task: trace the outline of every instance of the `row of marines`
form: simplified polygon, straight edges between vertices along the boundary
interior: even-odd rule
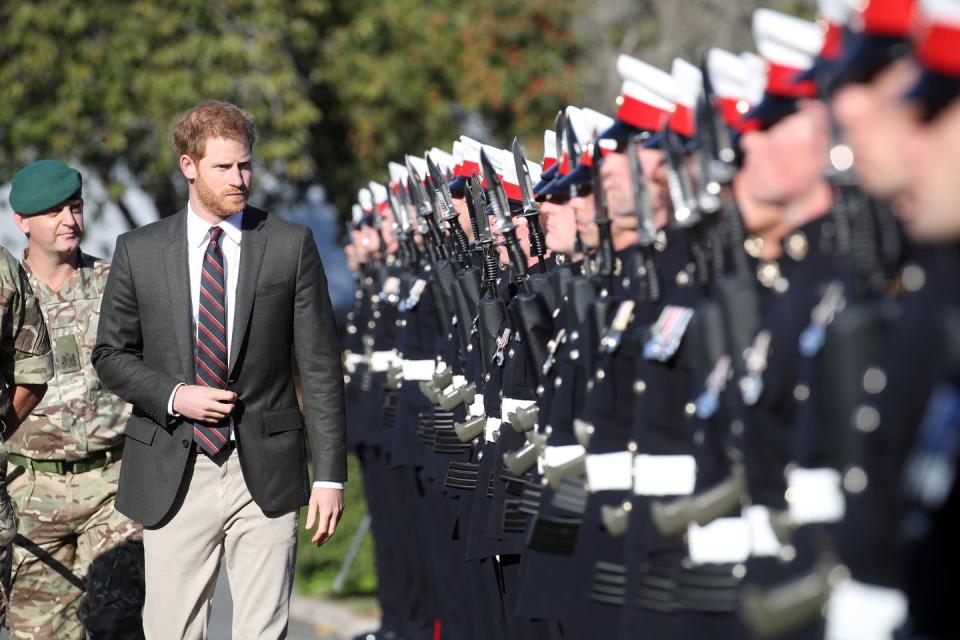
[[[949,595],[958,568],[956,463],[960,444],[960,182],[954,174],[960,146],[960,3],[941,0],[873,0],[861,4],[824,0],[818,24],[759,8],[751,23],[758,54],[709,49],[698,66],[677,58],[669,73],[624,54],[616,63],[623,82],[614,117],[569,105],[545,134],[543,163],[529,162],[516,139],[508,151],[461,136],[449,154],[437,148],[389,165],[390,181],[360,189],[346,250],[359,285],[345,331],[349,439],[361,465],[374,531],[383,627],[368,638],[958,638],[960,625]]]

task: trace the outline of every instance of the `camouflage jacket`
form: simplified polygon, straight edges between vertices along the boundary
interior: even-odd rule
[[[26,273],[4,247],[0,246],[0,376],[0,415],[5,414],[10,406],[10,386],[14,384],[41,384],[50,380],[54,374],[50,342],[38,300],[31,287]]]
[[[76,460],[122,443],[125,426],[130,412],[130,406],[103,387],[91,362],[91,354],[96,341],[102,293],[109,273],[110,263],[81,253],[79,269],[55,292],[32,274],[24,261],[23,265],[40,303],[54,347],[55,374],[42,401],[7,442],[8,450],[34,459],[57,460]]]

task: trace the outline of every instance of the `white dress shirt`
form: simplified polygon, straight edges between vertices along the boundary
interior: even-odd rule
[[[197,319],[200,305],[200,283],[202,271],[202,265],[210,237],[210,229],[214,226],[220,227],[222,231],[220,245],[223,256],[225,279],[225,292],[227,353],[231,354],[234,320],[234,314],[241,246],[243,211],[239,212],[213,225],[201,219],[194,211],[191,203],[187,203],[187,225],[188,265],[191,291],[192,319],[195,350],[196,342]],[[314,481],[313,487],[343,489],[343,482]],[[180,417],[173,409],[173,401],[178,389],[185,384],[180,383],[174,390],[168,403],[168,411],[170,415]],[[231,428],[231,439],[235,438]]]

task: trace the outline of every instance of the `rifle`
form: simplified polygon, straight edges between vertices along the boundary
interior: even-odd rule
[[[519,331],[530,362],[536,364],[531,368],[539,381],[540,365],[546,361],[548,353],[547,344],[553,334],[553,318],[543,296],[537,294],[528,280],[527,260],[516,234],[516,228],[510,215],[508,202],[500,181],[487,154],[481,150],[481,163],[487,183],[487,194],[505,242],[511,265],[512,282],[519,290],[508,308],[513,326]]]
[[[744,248],[745,233],[741,215],[732,193],[732,183],[737,170],[735,165],[736,153],[729,130],[716,104],[717,100],[704,58],[701,65],[703,90],[698,98],[695,112],[697,135],[699,142],[697,156],[700,177],[698,199],[700,209],[709,214],[720,213],[719,232],[715,237],[715,267],[719,272],[723,272],[723,244],[726,244],[737,275],[749,276],[749,267]]]
[[[528,280],[531,288],[536,292],[542,295],[551,309],[557,308],[558,296],[550,277],[546,270],[544,257],[547,251],[544,234],[539,221],[540,210],[534,198],[532,180],[529,172],[529,168],[519,141],[515,137],[513,145],[513,153],[524,210],[521,215],[527,222],[529,236],[531,257],[537,257],[539,269],[538,273],[530,274]]]
[[[431,184],[433,192],[434,215],[448,223],[452,234],[456,261],[460,268],[459,272],[455,272],[453,264],[445,260],[436,265],[437,276],[456,313],[457,323],[457,331],[460,341],[462,355],[470,343],[477,302],[479,298],[479,271],[471,266],[469,256],[469,244],[465,233],[460,224],[454,209],[446,177],[428,155],[427,160],[428,169],[431,175]]]
[[[701,172],[699,201],[701,208],[711,213],[719,210],[722,216],[718,223],[721,227],[720,232],[714,235],[714,242],[719,246],[725,243],[733,265],[732,273],[724,273],[722,258],[715,258],[716,276],[713,283],[716,298],[722,312],[727,354],[731,355],[734,374],[738,380],[746,374],[745,360],[742,356],[751,345],[759,319],[759,304],[755,283],[744,247],[745,233],[742,218],[732,191],[732,185],[736,170],[735,164],[736,154],[731,136],[718,107],[709,72],[702,65],[703,90],[698,100],[696,112],[699,143],[698,162]]]
[[[474,172],[467,184],[468,203],[475,228],[475,242],[480,251],[482,264],[481,285],[484,297],[479,301],[477,309],[477,326],[479,337],[482,370],[485,375],[489,375],[490,367],[498,348],[497,339],[506,318],[505,304],[497,297],[497,287],[500,268],[486,211],[486,206],[479,176]]]
[[[509,209],[509,205],[500,180],[485,150],[481,150],[480,155],[482,169],[487,186],[486,188],[487,200],[492,209],[500,231],[504,237],[504,243],[509,257],[511,268],[511,282],[517,286],[520,291],[528,291],[527,280],[528,271],[526,259],[516,234],[516,228],[512,220]]]
[[[659,279],[656,268],[655,255],[655,245],[658,233],[654,220],[649,194],[644,183],[642,167],[639,160],[636,137],[631,136],[628,142],[626,151],[629,160],[631,183],[634,199],[634,208],[635,214],[638,218],[638,242],[640,246],[644,267],[646,287],[646,299],[652,302],[657,302],[661,296]]]
[[[598,275],[603,279],[604,283],[608,288],[612,289],[615,258],[611,230],[611,220],[608,214],[605,191],[602,187],[600,175],[600,166],[602,158],[602,151],[599,144],[594,144],[592,152],[593,162],[591,167],[593,178],[593,193],[595,213],[595,220],[599,233],[599,244],[597,253],[598,267]]]
[[[413,238],[413,231],[408,212],[387,183],[388,202],[393,215],[395,228],[399,242],[401,263],[408,269],[414,272],[419,271],[421,258],[420,253]],[[401,184],[399,189],[403,189]]]
[[[664,149],[667,162],[667,185],[674,211],[674,221],[677,227],[688,230],[690,238],[690,251],[696,270],[698,282],[703,286],[710,281],[710,271],[706,254],[707,240],[699,224],[702,220],[702,213],[694,193],[689,173],[685,167],[683,157],[685,153],[683,143],[678,134],[665,125],[662,131]]]

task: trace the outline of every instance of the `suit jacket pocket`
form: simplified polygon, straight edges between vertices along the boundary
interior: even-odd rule
[[[131,416],[125,428],[125,433],[127,437],[147,445],[151,445],[157,430],[159,428],[156,424],[145,419],[139,418],[135,416]]]
[[[274,434],[281,433],[293,430],[303,430],[304,426],[304,422],[299,408],[295,407],[287,409],[267,411],[263,412],[263,421],[265,429],[268,434]]]
[[[274,295],[282,294],[288,292],[290,288],[289,283],[285,281],[277,282],[265,284],[257,289],[255,295],[256,298],[262,298]]]

